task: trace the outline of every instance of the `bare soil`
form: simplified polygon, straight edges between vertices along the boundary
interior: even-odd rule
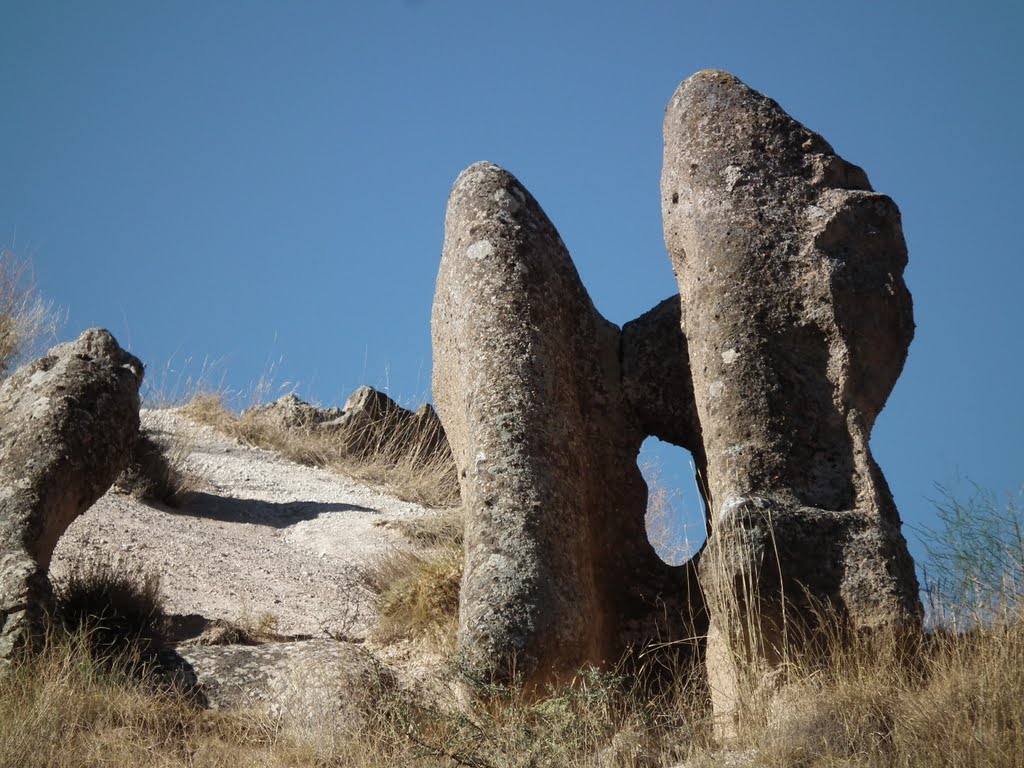
[[[191,444],[186,466],[203,481],[199,492],[179,510],[140,501],[124,493],[109,492],[71,526],[59,542],[50,569],[54,580],[96,560],[129,570],[160,575],[166,613],[179,616],[179,625],[197,630],[210,621],[221,620],[270,631],[285,638],[326,637],[364,641],[376,616],[373,595],[366,585],[365,572],[373,561],[391,548],[412,546],[399,534],[384,526],[391,520],[429,514],[428,510],[326,470],[295,464],[270,451],[245,446],[172,410],[149,410],[142,413],[144,427]]]

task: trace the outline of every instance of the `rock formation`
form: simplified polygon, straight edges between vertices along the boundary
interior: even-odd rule
[[[559,235],[534,199],[509,172],[482,162],[464,171],[455,182],[448,204],[444,248],[433,308],[434,396],[458,467],[465,515],[465,566],[460,605],[459,647],[472,674],[506,683],[518,674],[530,686],[573,673],[584,665],[615,662],[627,646],[671,635],[693,637],[692,617],[679,615],[687,603],[687,586],[696,591],[692,567],[673,568],[662,563],[645,537],[646,487],[635,461],[642,441],[656,426],[643,427],[644,419],[658,421],[655,413],[635,414],[628,397],[646,386],[635,379],[653,362],[644,361],[648,326],[668,329],[668,344],[684,350],[676,322],[658,323],[666,310],[638,324],[628,335],[633,385],[624,387],[620,330],[595,311]],[[685,361],[678,356],[663,362],[687,385]],[[685,407],[664,418],[685,421],[694,413]],[[667,431],[694,436],[696,425],[692,422]]]
[[[139,388],[144,373],[141,361],[122,350],[107,331],[95,329],[87,331],[75,341],[57,346],[44,357],[18,370],[0,386],[0,667],[37,637],[52,597],[47,572],[54,547],[66,528],[110,487],[128,461],[139,426]]]
[[[287,394],[270,403],[249,408],[244,411],[244,417],[262,423],[274,429],[294,430],[305,432],[314,432],[344,415],[341,408],[319,408],[301,399],[294,394]]]
[[[775,103],[726,73],[706,70],[681,83],[665,112],[665,152],[661,189],[666,241],[686,311],[683,327],[689,350],[694,396],[706,454],[711,533],[700,576],[712,611],[707,656],[716,715],[728,714],[743,669],[777,664],[786,644],[800,646],[803,633],[813,629],[815,610],[830,612],[851,630],[916,628],[921,615],[916,579],[889,489],[868,448],[871,429],[901,371],[914,328],[910,296],[901,277],[907,258],[898,209],[889,197],[873,192],[863,171],[838,157],[824,139],[792,119]],[[761,630],[754,648],[743,634],[751,626]]]
[[[665,236],[680,292],[620,330],[596,312],[553,225],[515,177],[484,162],[461,173],[450,196],[432,320],[435,399],[458,466],[467,523],[458,644],[472,668],[503,681],[520,672],[528,682],[568,676],[583,664],[609,662],[630,644],[699,634],[708,598],[707,673],[716,712],[726,724],[745,674],[761,681],[789,647],[806,650],[817,616],[830,615],[847,631],[913,632],[922,618],[916,580],[890,491],[868,448],[871,429],[901,371],[913,333],[911,299],[901,277],[907,258],[898,209],[890,199],[872,191],[864,171],[840,159],[823,139],[727,73],[706,71],[682,83],[666,110],[662,193]],[[646,488],[636,466],[637,451],[648,434],[691,450],[708,510],[709,547],[684,568],[672,569],[659,562],[643,534]],[[651,622],[651,604],[660,604],[665,623]]]
[[[404,455],[413,454],[416,460],[424,463],[450,460],[450,453],[442,424],[432,406],[424,404],[415,412],[402,407],[386,394],[368,386],[362,386],[349,396],[342,408],[319,408],[304,401],[293,394],[286,395],[271,403],[247,409],[244,413],[246,419],[265,424],[272,428],[330,435],[348,454],[358,457],[382,456],[397,459]]]
[[[354,731],[367,726],[367,717],[382,692],[395,689],[394,674],[358,645],[326,639],[301,640],[257,645],[184,645],[173,651],[161,651],[158,661],[160,674],[177,686],[193,693],[204,706],[217,710],[252,710],[273,717],[289,732],[320,727],[325,723],[345,722]]]
[[[343,435],[349,450],[358,455],[371,455],[379,451],[381,445],[388,445],[386,452],[393,455],[415,452],[426,460],[438,451],[446,455],[449,451],[444,430],[433,408],[428,404],[423,404],[415,413],[403,408],[387,395],[368,386],[362,386],[347,399],[341,417],[330,424],[337,427]]]

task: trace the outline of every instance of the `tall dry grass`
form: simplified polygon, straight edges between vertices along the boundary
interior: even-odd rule
[[[369,589],[377,595],[380,617],[373,633],[375,640],[386,643],[402,640],[425,640],[431,646],[450,653],[453,648],[458,619],[459,593],[463,568],[463,516],[460,508],[452,507],[421,516],[386,522],[387,527],[396,529],[420,547],[416,550],[397,548],[380,558],[367,569],[364,578]]]
[[[60,320],[51,303],[43,299],[38,292],[30,264],[5,247],[0,247],[0,378],[5,377],[19,365],[37,353],[45,340],[55,335]]]
[[[540,696],[520,697],[515,689],[481,687],[479,700],[457,699],[443,679],[431,688],[433,695],[383,686],[370,697],[363,727],[328,718],[298,733],[287,730],[279,720],[252,712],[222,713],[202,711],[183,693],[155,686],[130,665],[99,664],[81,633],[54,640],[40,657],[26,661],[0,682],[0,766],[84,768],[91,765],[376,767],[381,766],[478,766],[484,768],[592,767],[703,768],[726,765],[807,768],[814,766],[929,768],[936,766],[1007,768],[1024,764],[1024,626],[1013,594],[993,613],[989,601],[968,626],[932,626],[919,645],[887,643],[884,638],[847,637],[822,622],[817,652],[803,656],[794,651],[785,660],[785,683],[770,697],[752,688],[744,704],[747,713],[734,740],[717,745],[699,693],[679,682],[654,694],[614,671],[583,670],[573,683]],[[427,541],[445,540],[447,533],[425,532]],[[451,675],[463,680],[453,656]],[[959,606],[956,616],[964,617],[969,606]]]
[[[186,432],[171,434],[141,428],[136,436],[129,462],[113,486],[115,490],[129,494],[142,501],[156,501],[173,508],[179,507],[186,503],[202,485],[202,479],[189,468],[187,460],[194,448],[194,436]]]

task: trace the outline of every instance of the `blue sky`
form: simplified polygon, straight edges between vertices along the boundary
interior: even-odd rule
[[[599,310],[618,324],[635,317],[676,290],[662,239],[659,191],[662,112],[678,82],[702,68],[724,68],[773,98],[868,173],[875,188],[895,198],[903,213],[918,331],[903,375],[876,427],[872,444],[908,523],[928,524],[936,485],[966,477],[998,493],[1018,491],[1023,483],[1021,405],[1024,262],[1019,231],[1024,173],[1022,102],[1024,21],[1019,3],[623,2],[490,2],[451,0],[348,2],[70,2],[0,0],[0,242],[33,261],[41,290],[68,313],[61,337],[104,325],[148,364],[150,385],[173,396],[203,374],[209,384],[248,394],[262,376],[324,406],[338,403],[363,382],[385,389],[407,405],[430,397],[429,318],[448,191],[459,170],[483,158],[506,166],[533,192],[559,229]],[[660,452],[666,481],[688,486],[682,454]]]

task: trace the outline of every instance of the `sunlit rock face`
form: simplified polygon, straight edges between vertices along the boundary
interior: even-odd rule
[[[889,198],[873,191],[864,172],[836,155],[826,141],[791,118],[775,103],[724,72],[705,71],[681,83],[666,111],[661,191],[666,242],[680,292],[620,329],[597,313],[557,232],[531,195],[508,172],[488,163],[475,164],[460,175],[449,198],[444,249],[433,309],[434,395],[458,468],[466,517],[466,556],[460,608],[459,646],[470,674],[504,682],[520,675],[529,684],[567,677],[586,664],[609,664],[630,647],[689,637],[688,659],[704,659],[713,706],[726,734],[741,684],[775,680],[788,650],[807,652],[822,616],[837,621],[841,632],[916,632],[922,619],[916,580],[893,499],[868,446],[873,425],[902,369],[914,330],[911,300],[902,277],[907,258],[898,209]],[[635,463],[640,444],[650,434],[691,451],[706,504],[709,537],[706,549],[684,567],[670,568],[658,560],[644,534],[646,488]]]
[[[466,554],[460,606],[459,647],[471,676],[507,682],[518,676],[531,686],[570,676],[585,665],[615,663],[627,647],[670,637],[693,638],[695,629],[689,613],[702,614],[700,600],[689,600],[688,587],[696,594],[694,564],[674,568],[660,561],[645,535],[647,489],[635,460],[646,433],[623,384],[620,329],[597,313],[555,228],[535,200],[511,174],[494,165],[480,162],[464,171],[455,182],[448,204],[444,249],[433,308],[434,398],[458,466],[466,525]],[[632,333],[632,367],[642,367],[644,324]],[[688,378],[684,359],[667,366],[681,377],[661,390],[677,390]],[[671,335],[681,344],[678,323],[669,324]]]
[[[695,401],[706,456],[711,535],[700,573],[712,614],[707,654],[716,714],[727,715],[739,683],[736,659],[769,666],[815,622],[814,608],[836,614],[851,630],[916,628],[921,615],[917,583],[892,496],[869,448],[870,431],[903,366],[914,329],[911,299],[901,276],[908,259],[898,209],[890,198],[873,191],[864,172],[836,155],[824,139],[795,121],[771,100],[724,72],[704,71],[681,83],[665,113],[661,192],[666,241],[686,311],[683,329],[688,345]],[[752,647],[743,630],[752,625],[761,630]]]
[[[45,356],[18,370],[0,386],[0,668],[40,638],[46,613],[51,609],[52,594],[47,574],[53,549],[68,526],[107,490],[128,463],[139,428],[139,389],[143,375],[143,363],[120,348],[108,331],[95,329],[84,332],[76,341],[57,346]]]

